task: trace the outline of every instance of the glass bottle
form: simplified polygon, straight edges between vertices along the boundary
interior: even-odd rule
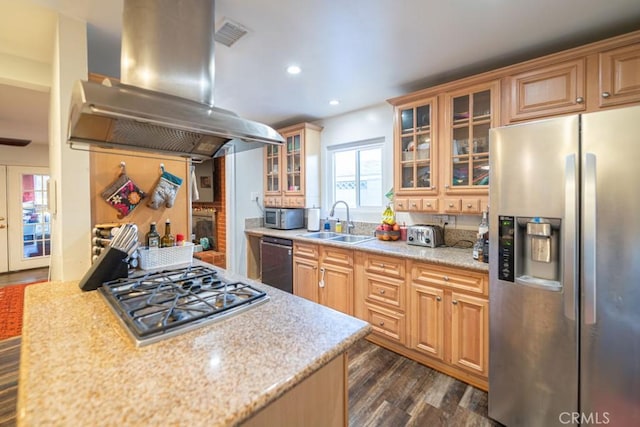
[[[481,223],[480,221],[478,232],[479,234],[483,235],[489,231],[489,226],[487,216],[487,211],[483,211],[482,216]]]
[[[473,247],[473,259],[476,260],[482,261],[483,260],[484,240],[483,235],[479,233],[477,233],[477,239]]]
[[[145,239],[146,246],[150,248],[156,248],[160,247],[160,236],[156,228],[156,222],[152,222],[150,225],[150,229],[148,233],[146,234]]]
[[[175,239],[173,235],[171,233],[171,224],[169,219],[167,219],[165,223],[165,233],[162,237],[160,241],[160,246],[164,248],[165,247],[171,247],[175,245]]]

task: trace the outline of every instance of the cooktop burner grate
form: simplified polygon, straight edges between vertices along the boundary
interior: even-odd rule
[[[132,335],[138,344],[143,344],[145,340],[171,336],[209,321],[214,320],[267,300],[266,293],[248,284],[240,282],[228,282],[219,278],[216,270],[202,266],[193,266],[182,269],[169,270],[153,273],[145,273],[104,283],[99,290],[119,318]]]

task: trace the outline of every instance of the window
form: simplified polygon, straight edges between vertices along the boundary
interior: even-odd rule
[[[382,187],[382,157],[383,139],[377,139],[328,147],[330,155],[331,169],[332,173],[330,187],[333,194],[333,200],[344,200],[349,206],[358,208],[365,207],[382,207],[383,192]]]

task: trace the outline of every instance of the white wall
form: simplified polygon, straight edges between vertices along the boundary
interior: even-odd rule
[[[331,207],[336,200],[329,200],[330,196],[327,190],[330,184],[330,177],[328,173],[328,160],[327,147],[353,142],[379,138],[384,139],[385,148],[383,154],[383,168],[382,187],[384,192],[393,187],[393,107],[387,103],[382,103],[370,107],[320,121],[316,123],[324,127],[321,136],[321,169],[322,175],[321,179],[322,209],[321,217],[326,218]],[[380,220],[383,209],[356,209],[350,207],[351,219],[357,221],[376,222]],[[346,218],[346,209],[336,207],[336,216]]]
[[[51,98],[49,122],[50,148],[50,176],[56,186],[57,212],[52,215],[52,248],[50,276],[52,280],[76,280],[81,278],[90,266],[90,241],[91,225],[89,179],[90,173],[88,152],[71,150],[66,142],[66,137],[72,86],[76,80],[86,79],[87,69],[86,23],[58,14],[52,69],[53,76],[51,88]]]
[[[262,216],[262,210],[255,202],[250,200],[251,192],[263,193],[263,161],[264,151],[260,148],[234,154],[227,155],[225,163],[226,180],[227,184],[226,188],[227,245],[227,269],[235,273],[246,275],[246,240],[244,232],[244,224],[245,218],[256,218]],[[260,207],[264,199],[260,196]]]
[[[48,145],[42,144],[36,144],[32,143],[27,146],[23,147],[0,146],[0,164],[4,165],[21,166],[36,166],[49,167],[49,149]]]

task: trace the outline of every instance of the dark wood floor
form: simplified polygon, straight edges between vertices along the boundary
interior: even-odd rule
[[[16,337],[0,341],[0,426],[4,427],[15,426],[16,422],[15,415],[16,417],[17,392],[20,350],[20,345],[21,341],[20,337]]]
[[[48,267],[25,270],[16,272],[0,273],[0,287],[8,285],[12,285],[26,283],[31,283],[36,281],[47,280],[49,271]]]
[[[362,339],[349,351],[349,426],[416,426],[501,426],[487,417],[487,393],[390,351]]]
[[[501,425],[487,418],[487,394],[475,388],[380,347],[365,340],[361,340],[349,352],[349,425],[353,427],[376,426],[386,427],[415,426],[428,426],[432,427],[445,426],[497,426]],[[20,337],[0,341],[0,426],[4,427],[15,426],[15,418],[20,350]]]

